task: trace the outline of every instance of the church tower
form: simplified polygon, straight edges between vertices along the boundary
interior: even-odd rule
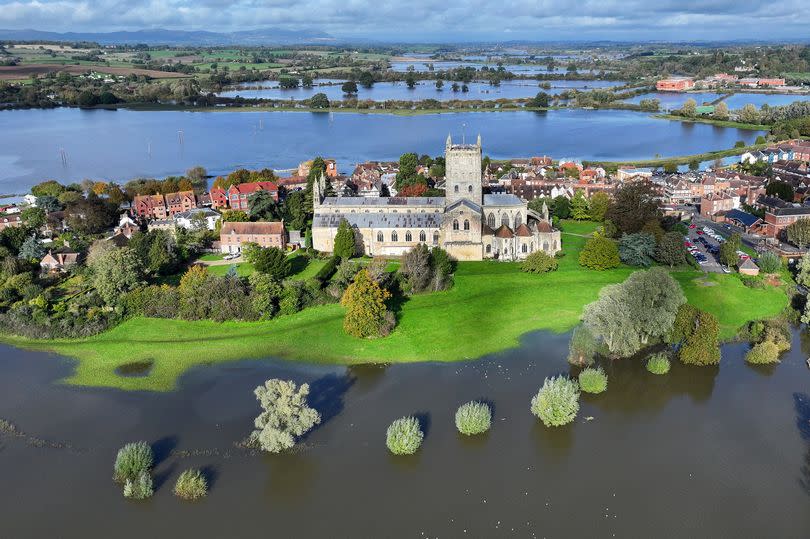
[[[482,161],[481,138],[479,134],[476,144],[453,144],[451,136],[448,135],[445,151],[446,183],[446,204],[449,206],[461,199],[466,199],[478,205],[482,205]]]

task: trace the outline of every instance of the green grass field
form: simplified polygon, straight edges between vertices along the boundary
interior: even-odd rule
[[[459,263],[453,287],[448,291],[412,297],[402,305],[395,331],[384,339],[362,340],[348,336],[342,331],[343,308],[336,304],[312,308],[266,322],[192,322],[157,319],[133,319],[101,335],[80,340],[36,341],[6,337],[6,342],[17,346],[51,351],[78,359],[75,373],[65,381],[70,384],[115,387],[124,389],[166,391],[174,388],[178,377],[190,367],[231,360],[276,356],[299,361],[344,364],[382,362],[456,361],[470,359],[518,346],[522,335],[533,330],[568,331],[577,324],[584,305],[594,300],[603,286],[622,281],[634,270],[626,267],[600,272],[580,268],[576,257],[587,238],[580,236],[594,230],[591,223],[563,223],[564,254],[557,272],[537,276],[521,272],[517,264],[488,261]],[[775,316],[785,307],[787,298],[780,288],[752,289],[744,287],[736,275],[711,275],[706,282],[701,271],[687,270],[673,272],[691,303],[718,316],[723,339],[730,339],[745,321]],[[146,359],[155,362],[151,373],[143,378],[124,378],[115,373],[117,366]]]

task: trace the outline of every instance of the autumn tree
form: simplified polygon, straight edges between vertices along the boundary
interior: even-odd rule
[[[367,270],[363,269],[356,274],[353,282],[346,290],[341,300],[341,304],[345,307],[346,311],[343,328],[347,333],[356,337],[366,338],[386,335],[393,326],[393,316],[387,309],[386,302],[390,297],[390,292],[380,287],[370,276]]]

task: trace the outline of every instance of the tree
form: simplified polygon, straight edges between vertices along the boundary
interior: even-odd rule
[[[615,242],[605,237],[593,237],[586,242],[579,256],[579,264],[590,269],[603,270],[617,267],[620,263],[620,259],[618,249]]]
[[[334,242],[333,254],[341,258],[350,258],[356,254],[356,242],[354,230],[344,217],[339,223]]]
[[[722,101],[716,105],[713,113],[713,117],[718,120],[724,121],[729,119],[729,112],[728,105]]]
[[[340,302],[346,309],[343,327],[347,334],[362,338],[375,337],[385,335],[393,326],[393,316],[390,316],[385,302],[390,298],[390,293],[372,280],[367,270],[363,269],[357,273],[352,284],[347,288]]]
[[[697,315],[694,319],[691,333],[686,339],[679,351],[680,360],[685,364],[700,365],[716,365],[720,362],[719,335],[719,324],[714,315],[703,311],[697,311]]]
[[[375,83],[373,74],[369,71],[363,71],[360,75],[358,79],[361,85],[366,88],[372,88],[374,81]]]
[[[690,118],[695,117],[696,113],[697,104],[695,100],[690,98],[685,101],[680,110],[682,115]]]
[[[20,217],[24,225],[29,228],[35,230],[41,228],[46,222],[46,214],[44,209],[40,207],[28,207],[20,212]]]
[[[273,453],[277,453],[294,447],[297,439],[322,421],[318,411],[308,406],[309,384],[302,384],[299,388],[294,382],[275,379],[271,379],[255,389],[254,393],[263,411],[254,421],[255,430],[250,434],[250,440],[263,450]]]
[[[45,250],[41,241],[34,235],[30,235],[22,244],[19,251],[18,258],[25,260],[39,260],[45,255]]]
[[[260,190],[248,196],[248,205],[251,218],[268,221],[277,220],[281,217],[281,212],[273,196],[268,191]]]
[[[773,252],[769,251],[761,254],[757,262],[757,264],[762,272],[767,273],[774,273],[778,272],[782,265],[780,257]]]
[[[648,221],[658,218],[658,203],[652,185],[646,182],[637,182],[624,185],[615,191],[614,197],[604,217],[614,223],[620,232],[626,233],[639,232]]]
[[[349,80],[344,83],[341,87],[344,94],[357,94],[358,88],[356,82]]]
[[[310,75],[306,74],[304,76],[303,74],[301,81],[302,87],[307,88],[312,88],[314,82],[312,77]]]
[[[810,245],[810,218],[801,218],[796,221],[787,227],[786,230],[787,239],[798,247],[803,248]]]
[[[433,274],[430,257],[430,252],[427,246],[420,242],[407,252],[403,258],[402,263],[399,269],[399,273],[405,276],[409,288],[412,293],[419,293],[428,289],[432,281]]]
[[[330,106],[330,102],[325,93],[318,92],[310,98],[310,107],[317,109],[328,109]]]
[[[406,84],[409,89],[413,89],[415,87],[416,83],[416,78],[413,72],[408,72],[406,75],[405,80]]]
[[[580,392],[577,382],[561,375],[556,377],[546,378],[543,385],[532,399],[530,408],[532,413],[537,417],[548,427],[552,426],[556,427],[565,425],[574,421],[579,410],[579,400]]]
[[[594,193],[590,198],[589,205],[590,218],[594,221],[600,222],[604,220],[607,211],[610,204],[610,198],[608,194],[602,191]]]
[[[396,186],[398,191],[408,185],[415,183],[419,177],[417,170],[419,165],[417,153],[408,152],[402,155],[399,160],[399,169],[396,175]]]
[[[741,247],[741,236],[738,234],[732,234],[720,247],[720,261],[725,265],[730,267],[738,265],[739,260],[739,256],[737,253]]]
[[[559,195],[553,199],[553,216],[559,219],[568,219],[571,215],[571,203],[568,198],[562,195]]]
[[[746,104],[739,112],[738,117],[739,121],[743,123],[755,124],[759,124],[761,119],[760,114],[756,107],[752,104]]]
[[[521,270],[530,273],[545,273],[547,272],[556,271],[558,267],[558,263],[555,258],[547,254],[541,249],[530,254],[521,265]]]
[[[775,196],[785,201],[790,202],[794,202],[794,190],[791,184],[783,181],[770,181],[766,187],[766,194],[769,195]]]
[[[687,252],[683,243],[683,237],[681,233],[674,231],[663,234],[655,254],[656,261],[671,267],[686,264],[687,260]]]
[[[588,206],[588,202],[585,198],[582,190],[578,188],[571,202],[571,217],[576,220],[584,220],[589,219],[590,215]]]
[[[282,280],[289,274],[291,266],[289,259],[281,249],[274,247],[268,248],[261,248],[255,251],[250,258],[250,262],[259,273],[265,274],[278,281]]]
[[[286,196],[283,207],[285,223],[290,229],[297,230],[302,230],[306,227],[307,214],[305,206],[305,191],[294,191]]]
[[[54,180],[47,180],[36,185],[31,188],[31,192],[35,197],[47,196],[58,197],[66,188]]]
[[[620,260],[627,265],[645,267],[651,266],[655,255],[657,246],[655,238],[651,234],[644,232],[636,232],[638,233],[624,234],[620,239],[618,245]]]
[[[298,88],[299,84],[299,79],[295,77],[288,76],[284,76],[279,79],[279,87],[283,89],[293,89]]]
[[[74,203],[68,204],[65,211],[66,215],[66,220],[71,229],[82,234],[99,234],[113,227],[118,219],[118,206],[98,197],[91,193],[85,198],[81,198]]]
[[[438,91],[440,91],[443,89],[444,85],[444,81],[440,78],[438,78],[435,83],[435,86]]]
[[[534,108],[548,108],[550,100],[549,95],[545,92],[540,91],[536,94],[534,98],[531,99],[528,105]]]
[[[248,214],[242,210],[222,210],[221,222],[246,222],[250,221]]]
[[[127,247],[110,250],[93,259],[90,265],[93,286],[107,305],[116,306],[121,296],[139,285],[142,277],[142,264],[134,250]]]
[[[570,364],[582,366],[592,364],[599,347],[599,344],[587,326],[580,324],[573,330],[569,344],[569,352],[567,360]]]

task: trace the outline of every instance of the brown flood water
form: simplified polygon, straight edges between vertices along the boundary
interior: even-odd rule
[[[721,368],[690,368],[674,363],[669,375],[658,377],[647,373],[639,362],[621,361],[605,366],[610,376],[607,394],[584,397],[578,421],[564,429],[547,429],[529,414],[529,401],[545,376],[569,371],[565,358],[568,335],[528,334],[519,349],[463,364],[427,364],[353,368],[319,366],[273,360],[240,362],[196,369],[181,380],[181,389],[169,395],[67,387],[56,382],[70,372],[71,360],[0,346],[0,417],[14,422],[26,436],[0,435],[0,537],[118,538],[141,537],[488,537],[749,537],[810,538],[810,373],[803,362],[810,352],[810,339],[796,331],[793,348],[774,369],[755,369],[742,362],[746,344],[725,345]],[[288,455],[250,455],[232,445],[250,431],[258,407],[251,390],[271,376],[311,382],[313,403],[326,420],[304,440],[302,450]],[[127,502],[111,479],[113,457],[122,443],[143,438],[157,449],[156,496],[147,502]],[[389,421],[407,414],[419,414],[428,428],[421,453],[409,458],[392,458],[384,447],[384,433]],[[459,403],[484,398],[495,406],[493,429],[481,439],[464,439],[454,431],[453,415]],[[179,473],[190,466],[204,468],[212,483],[208,498],[198,503],[181,503],[170,492]]]

